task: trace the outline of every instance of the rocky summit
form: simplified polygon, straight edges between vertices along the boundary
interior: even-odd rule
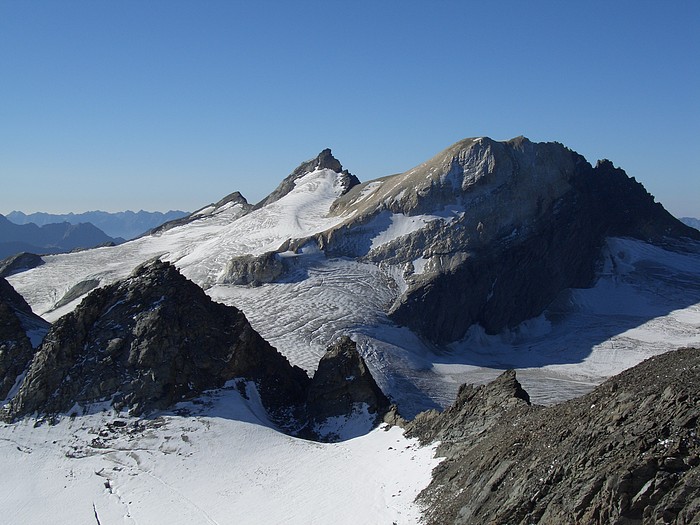
[[[272,193],[255,205],[255,209],[261,208],[271,203],[279,200],[290,192],[295,186],[296,181],[313,171],[326,169],[338,173],[343,193],[345,193],[355,186],[360,182],[358,178],[351,174],[348,170],[344,170],[341,164],[332,154],[331,150],[327,148],[322,151],[314,158],[304,162],[300,165],[288,176],[279,185]]]
[[[610,379],[586,396],[547,408],[531,406],[513,371],[508,371],[489,386],[463,387],[453,407],[440,414],[433,412],[422,414],[408,425],[408,433],[425,441],[440,441],[437,454],[446,458],[434,471],[432,483],[418,498],[426,507],[426,522],[436,524],[535,524],[589,523],[596,524],[697,523],[700,513],[700,349],[686,348],[652,358]]]
[[[375,264],[402,266],[406,287],[388,309],[390,318],[435,343],[448,343],[461,339],[471,325],[479,324],[492,335],[538,315],[566,288],[588,287],[595,281],[596,269],[606,237],[630,237],[663,246],[683,238],[700,240],[699,232],[674,219],[639,183],[608,161],[601,161],[594,167],[578,154],[558,143],[535,143],[520,137],[502,143],[486,138],[466,139],[453,145],[426,162],[406,172],[357,185],[334,202],[331,213],[350,218],[314,238],[327,255],[355,257]],[[404,234],[379,238],[372,232],[393,230]]]
[[[91,292],[74,311],[61,318],[54,324],[32,359],[27,373],[16,395],[4,409],[4,419],[12,419],[35,412],[48,413],[66,412],[95,402],[108,401],[117,408],[128,407],[135,413],[171,406],[178,401],[192,397],[208,389],[220,387],[229,379],[245,378],[256,382],[264,403],[270,411],[303,401],[309,379],[305,372],[289,364],[287,360],[258,335],[238,309],[214,302],[196,285],[184,277],[169,263],[153,260],[137,268],[129,278]]]

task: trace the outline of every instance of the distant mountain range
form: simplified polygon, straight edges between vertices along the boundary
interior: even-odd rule
[[[124,239],[111,237],[91,223],[70,224],[66,222],[50,224],[39,226],[33,223],[19,225],[12,222],[0,214],[0,259],[22,252],[41,254],[69,252],[81,248],[89,248],[107,244],[120,244]]]
[[[73,213],[63,214],[52,214],[41,212],[26,214],[20,211],[13,211],[5,217],[16,224],[22,225],[33,223],[39,226],[65,222],[75,225],[82,223],[90,223],[98,228],[111,237],[120,237],[127,240],[132,239],[166,222],[181,218],[190,213],[178,210],[171,210],[165,213],[141,211],[136,212],[128,211],[112,213],[101,211],[91,211],[77,214]]]
[[[700,230],[700,219],[697,218],[685,217],[678,219],[685,224],[694,228]]]

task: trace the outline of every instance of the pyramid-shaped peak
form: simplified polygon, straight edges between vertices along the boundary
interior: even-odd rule
[[[342,168],[342,164],[333,155],[330,148],[325,148],[314,158],[306,161],[299,165],[290,175],[286,177],[274,191],[264,199],[255,205],[253,209],[258,209],[263,207],[282,198],[292,190],[295,186],[295,181],[310,173],[317,170],[328,169],[343,175],[341,183],[343,187],[343,192],[347,192],[350,188],[359,183],[359,179]]]
[[[137,267],[128,278],[94,290],[73,311],[59,319],[52,327],[43,344],[32,357],[32,361],[15,397],[0,412],[0,418],[11,420],[36,412],[51,414],[65,412],[77,404],[83,406],[108,400],[119,410],[127,407],[135,413],[167,408],[184,399],[194,397],[206,390],[223,386],[226,381],[239,377],[255,381],[263,402],[268,409],[303,400],[308,377],[304,371],[293,366],[255,331],[240,310],[214,301],[198,286],[184,276],[170,263],[154,258]]]

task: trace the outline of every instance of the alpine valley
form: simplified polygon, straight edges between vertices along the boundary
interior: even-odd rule
[[[462,523],[700,523],[700,349],[700,293],[700,232],[676,220],[633,178],[607,160],[592,164],[560,143],[533,143],[522,136],[502,143],[483,137],[462,140],[406,172],[363,183],[326,150],[298,167],[265,199],[253,205],[237,192],[124,244],[50,256],[22,255],[4,262],[0,291],[0,466],[0,504],[12,523],[104,524],[113,523]]]

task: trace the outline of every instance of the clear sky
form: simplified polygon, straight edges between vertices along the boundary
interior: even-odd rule
[[[700,217],[700,1],[440,1],[260,1],[0,0],[0,214],[13,210],[58,212],[195,209],[238,190],[252,202],[260,200],[300,163],[329,146],[344,166],[363,180],[408,170],[461,138],[483,135],[502,141],[522,134],[534,141],[560,141],[593,162],[606,157],[643,183],[673,214]]]

